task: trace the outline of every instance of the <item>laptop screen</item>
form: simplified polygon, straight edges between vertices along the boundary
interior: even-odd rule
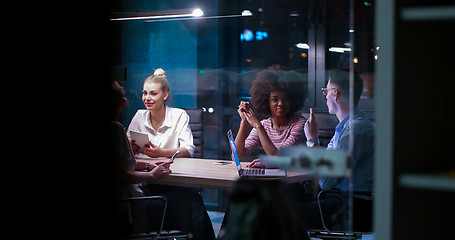
[[[241,167],[239,159],[236,148],[232,133],[231,129],[227,132],[228,138],[232,152],[233,156],[234,154],[234,159],[236,163],[238,171],[242,170],[241,169]]]

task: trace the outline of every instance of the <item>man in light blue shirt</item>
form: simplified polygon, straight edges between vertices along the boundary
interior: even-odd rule
[[[352,179],[345,177],[340,178],[323,176],[319,178],[319,186],[321,190],[332,192],[322,197],[320,202],[324,215],[330,216],[337,213],[346,206],[348,199],[346,192],[350,190],[349,184],[352,184],[352,190],[355,192],[354,197],[354,208],[364,204],[364,200],[371,204],[371,199],[370,195],[360,193],[363,192],[367,193],[372,192],[373,180],[374,135],[375,127],[363,112],[357,107],[363,88],[363,82],[357,74],[354,74],[354,109],[353,118],[350,120],[349,107],[349,72],[345,71],[332,71],[329,75],[329,80],[326,88],[321,89],[326,97],[328,109],[330,114],[335,114],[340,122],[336,127],[335,133],[326,149],[340,149],[351,150],[350,168],[352,169]],[[319,146],[319,129],[313,109],[310,109],[310,116],[305,125],[304,129],[307,140],[307,147]],[[309,216],[318,205],[314,202],[302,203],[302,215],[309,225],[320,222],[319,214],[317,214],[317,220]],[[353,145],[350,149],[350,133],[353,137]]]
[[[335,134],[328,145],[326,149],[349,149],[349,134],[353,134],[353,146],[351,160],[353,176],[352,183],[353,190],[357,192],[372,192],[373,178],[373,164],[374,132],[374,127],[373,125],[366,116],[364,112],[357,108],[354,110],[354,116],[352,120],[347,116],[338,124],[335,130]],[[343,191],[349,191],[349,178],[320,177],[319,183],[322,190],[330,190],[335,189]],[[360,195],[357,197],[366,197],[361,195]]]

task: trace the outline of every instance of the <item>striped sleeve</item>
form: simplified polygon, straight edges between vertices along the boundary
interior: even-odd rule
[[[248,156],[255,148],[259,146],[260,142],[260,140],[256,129],[254,127],[245,141],[245,149],[243,155],[244,156]]]

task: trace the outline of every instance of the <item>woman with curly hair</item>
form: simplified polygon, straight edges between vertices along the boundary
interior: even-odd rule
[[[267,155],[277,155],[280,149],[287,146],[301,144],[305,143],[304,125],[307,119],[295,114],[302,106],[305,97],[302,90],[302,82],[290,82],[280,79],[274,71],[267,70],[258,73],[250,89],[250,96],[251,108],[249,102],[241,101],[238,109],[238,113],[241,118],[239,130],[236,137],[235,142],[239,156],[245,156],[251,153],[257,146],[261,145]],[[254,160],[247,167],[266,167],[258,160]],[[253,128],[247,137],[248,124],[250,124]],[[263,119],[261,122],[258,117]]]

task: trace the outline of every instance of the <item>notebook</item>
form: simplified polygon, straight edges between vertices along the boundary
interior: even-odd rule
[[[250,168],[242,169],[239,159],[234,140],[231,129],[227,133],[228,139],[230,144],[232,155],[236,164],[239,176],[242,177],[285,177],[287,173],[283,170],[279,169],[268,169]]]

